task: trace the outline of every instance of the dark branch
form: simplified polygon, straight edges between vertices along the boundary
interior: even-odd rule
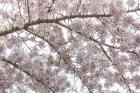
[[[80,15],[72,15],[64,16],[59,18],[49,19],[38,19],[31,21],[30,21],[26,23],[25,24],[23,28],[15,27],[7,30],[1,31],[0,32],[0,36],[2,36],[15,32],[28,27],[31,26],[43,23],[57,23],[61,21],[72,19],[79,18],[92,18],[93,17],[98,18],[107,17],[111,17],[114,15],[110,14],[90,14],[84,15],[78,14]],[[140,8],[135,8],[137,9],[132,9],[125,12],[127,13],[140,11]]]
[[[50,46],[59,56],[59,62],[61,58],[63,61],[64,59],[65,64],[69,65],[70,67],[71,69],[72,67],[73,72],[76,73],[80,80],[81,79],[82,79],[81,75],[77,73],[79,73],[79,72],[77,68],[76,68],[71,64],[66,62],[65,60],[66,58],[62,55],[60,51],[57,50],[53,44],[50,44],[52,43],[43,37],[37,34],[33,33],[31,29],[29,31],[29,27],[28,29],[25,29],[25,30],[34,35],[43,40],[50,45]],[[87,88],[89,92],[89,93],[93,93],[88,86],[87,87]]]
[[[42,80],[38,78],[34,75],[29,73],[28,71],[24,70],[23,70],[16,64],[8,59],[7,59],[3,57],[1,57],[1,61],[5,61],[4,62],[13,66],[23,72],[30,77],[33,78],[38,82],[45,86],[53,93],[55,93],[53,89],[50,87],[52,86],[50,86],[42,81]]]
[[[136,12],[140,11],[140,8],[137,8],[129,10],[128,9],[127,13]]]

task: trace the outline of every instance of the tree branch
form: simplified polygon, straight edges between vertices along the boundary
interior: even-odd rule
[[[30,77],[33,78],[38,82],[45,86],[53,93],[55,93],[53,89],[50,87],[52,86],[50,86],[42,81],[42,80],[38,78],[34,75],[29,73],[28,71],[24,70],[23,70],[16,64],[8,59],[7,59],[3,57],[1,57],[1,61],[2,61],[13,66],[23,72]]]
[[[31,26],[43,23],[57,23],[61,21],[72,19],[79,18],[90,18],[95,17],[96,18],[107,17],[111,17],[114,15],[110,14],[91,14],[83,15],[79,14],[77,15],[72,15],[64,16],[59,18],[49,19],[38,19],[31,21],[30,21],[26,23],[25,24],[23,28],[15,27],[2,31],[0,31],[0,36],[3,36],[17,31],[28,27]],[[128,13],[133,12],[140,11],[140,8],[134,8],[136,9],[132,9],[125,12]]]
[[[118,74],[122,77],[123,81],[126,85],[128,89],[129,93],[132,93],[132,91],[128,83],[127,84],[127,80],[121,72],[116,68],[118,70]],[[113,61],[110,56],[109,56],[105,50],[102,46],[102,45],[99,44],[100,47],[102,51],[111,63],[113,62]],[[112,65],[115,67],[116,67],[113,63]]]
[[[74,66],[69,63],[66,63],[65,59],[66,60],[65,56],[64,58],[62,54],[61,56],[61,52],[57,50],[53,44],[50,43],[52,42],[50,42],[46,39],[45,38],[40,36],[41,35],[36,34],[31,31],[30,32],[31,28],[30,30],[28,29],[24,29],[27,31],[30,33],[31,33],[39,38],[43,40],[50,45],[50,46],[59,56],[59,62],[61,58],[62,59],[63,59],[65,64],[66,64],[71,67],[69,68],[72,68],[73,72],[76,73],[80,80],[82,79],[81,75],[79,74],[77,73],[79,73],[78,69],[74,67]],[[87,88],[89,92],[89,93],[93,93],[88,86],[87,87]]]
[[[127,13],[136,12],[140,11],[140,8],[136,8],[134,9],[133,9],[126,11]]]

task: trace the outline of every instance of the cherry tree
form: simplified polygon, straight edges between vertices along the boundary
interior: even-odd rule
[[[139,21],[140,11],[139,0],[0,0],[0,17],[1,21],[0,26],[0,93],[140,93],[140,24],[140,19]]]

